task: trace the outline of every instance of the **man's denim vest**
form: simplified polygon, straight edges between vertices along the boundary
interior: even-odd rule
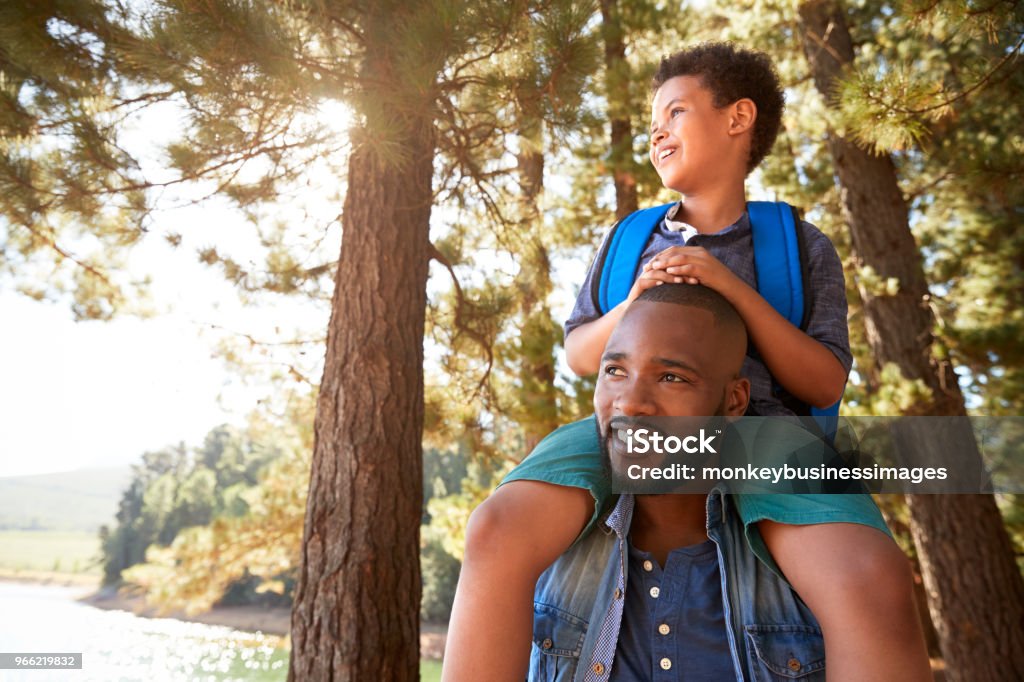
[[[632,500],[626,500],[596,529],[555,562],[539,579],[535,594],[533,642],[529,675],[530,682],[600,682],[608,680],[621,618],[627,567],[627,536],[633,508]],[[817,682],[825,680],[824,642],[818,622],[788,584],[758,559],[750,549],[731,498],[719,487],[707,497],[707,533],[717,547],[728,639],[737,681],[799,680],[803,682]]]

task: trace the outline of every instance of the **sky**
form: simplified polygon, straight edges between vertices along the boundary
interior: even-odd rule
[[[127,264],[132,277],[150,276],[153,280],[146,306],[155,314],[145,318],[126,316],[109,321],[75,322],[67,303],[36,302],[15,292],[9,279],[0,280],[0,477],[127,465],[138,460],[143,452],[183,442],[196,447],[210,429],[225,422],[241,424],[269,389],[249,383],[224,363],[215,351],[218,341],[245,333],[266,341],[285,338],[296,330],[326,330],[326,308],[283,296],[262,296],[259,307],[243,306],[236,289],[214,268],[198,263],[197,250],[215,245],[241,263],[259,266],[263,250],[256,230],[241,212],[220,200],[190,206],[188,190],[179,195],[163,195],[147,237],[130,254]],[[333,196],[342,184],[334,168],[310,166],[307,170],[308,190],[295,204],[281,207],[275,217],[295,225],[296,240],[330,222],[340,211]],[[150,178],[168,175],[155,148],[168,137],[161,132],[183,129],[173,110],[153,111],[135,122],[127,137],[128,144],[150,145],[143,159]],[[320,113],[322,120],[344,136],[350,120],[347,108],[327,103]],[[336,259],[340,248],[340,228],[334,222],[320,246],[317,258]],[[173,250],[162,236],[174,232],[183,236],[182,246]]]
[[[271,340],[298,328],[323,330],[326,326],[324,311],[298,301],[272,297],[257,308],[243,306],[234,287],[215,269],[199,264],[194,251],[213,238],[241,253],[252,231],[241,216],[225,208],[200,210],[194,236],[186,236],[184,246],[174,251],[158,238],[150,240],[132,254],[129,264],[134,271],[152,274],[151,306],[157,314],[144,318],[127,316],[108,321],[75,322],[67,304],[34,301],[11,290],[10,286],[0,286],[0,451],[0,477],[125,465],[137,461],[143,452],[182,442],[198,446],[209,429],[225,422],[242,424],[268,389],[246,381],[216,354],[217,341],[240,332]],[[176,222],[191,218],[169,215]]]
[[[255,405],[254,395],[235,394],[222,406],[217,397],[232,385],[221,362],[211,357],[211,348],[198,333],[197,324],[181,312],[154,319],[122,319],[107,323],[94,321],[75,323],[66,307],[35,302],[8,291],[0,295],[0,309],[8,331],[0,336],[0,416],[0,476],[5,476],[123,465],[136,461],[143,451],[182,441],[198,444],[207,430],[220,423],[235,421],[247,405]]]

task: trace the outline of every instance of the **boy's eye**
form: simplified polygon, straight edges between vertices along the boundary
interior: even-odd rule
[[[686,110],[680,107],[675,107],[677,108],[673,108],[670,112],[670,117],[674,118],[677,114],[684,113],[685,111]]]

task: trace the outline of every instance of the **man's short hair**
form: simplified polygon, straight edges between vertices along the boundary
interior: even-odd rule
[[[679,76],[695,76],[700,78],[703,85],[712,95],[715,108],[722,108],[747,97],[756,104],[757,112],[747,166],[748,173],[758,166],[772,148],[781,126],[784,98],[775,69],[769,57],[764,53],[738,48],[728,42],[707,42],[663,57],[652,81],[652,92],[656,92],[669,79]]]
[[[703,309],[712,313],[716,325],[746,336],[746,327],[740,315],[729,301],[716,291],[701,284],[667,283],[644,290],[636,300],[663,303],[667,303]]]

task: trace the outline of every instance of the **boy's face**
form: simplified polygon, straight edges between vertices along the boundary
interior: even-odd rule
[[[737,121],[736,104],[718,109],[714,107],[712,93],[705,88],[699,76],[677,76],[666,81],[657,91],[652,103],[652,114],[650,158],[665,187],[687,195],[695,195],[706,189],[732,184],[738,176],[741,181],[746,175],[746,163],[749,145],[749,136],[739,134],[748,130],[752,122]]]

